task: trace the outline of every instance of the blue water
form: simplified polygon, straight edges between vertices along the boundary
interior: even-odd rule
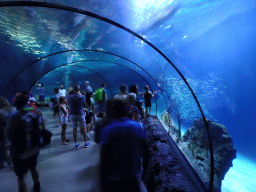
[[[256,113],[256,63],[256,4],[254,0],[234,0],[204,1],[200,0],[154,1],[133,0],[125,1],[88,1],[87,5],[67,0],[58,2],[90,11],[112,19],[142,35],[168,56],[182,73],[190,84],[203,108],[206,117],[226,126],[233,139],[234,145],[238,152],[237,159],[233,160],[234,165],[227,174],[223,183],[223,191],[256,191],[255,182],[255,175],[251,170],[255,172],[256,156],[256,131],[255,127]],[[163,72],[166,61],[153,50],[140,41],[132,38],[118,29],[83,15],[73,14],[60,11],[57,15],[53,9],[49,19],[47,9],[26,8],[20,10],[12,8],[11,14],[17,11],[17,15],[8,16],[15,19],[9,23],[5,11],[1,25],[1,41],[5,42],[10,37],[9,42],[0,46],[1,51],[0,56],[3,63],[13,63],[3,67],[8,73],[1,73],[0,85],[1,91],[15,74],[29,63],[38,58],[57,51],[73,48],[90,48],[111,51],[127,57],[138,63],[148,71],[163,87],[169,97],[175,102],[174,108],[181,112],[182,126],[188,128],[194,120],[200,117],[200,113],[190,93],[182,80],[170,66],[166,68],[164,80],[160,78]],[[83,89],[84,80],[90,80],[94,89],[98,88],[103,79],[86,69],[67,67],[50,73],[41,79],[47,87],[46,93],[48,97],[54,95],[52,88],[59,87],[59,83],[79,83]],[[125,63],[125,61],[110,56],[106,57],[99,54],[92,55],[79,53],[72,53],[43,60],[36,66],[28,68],[14,87],[17,91],[22,84],[26,88],[38,77],[34,70],[38,69],[43,73],[52,66],[56,66],[60,63],[71,62],[81,58],[102,58]],[[98,71],[108,80],[112,87],[107,87],[109,91],[113,88],[113,94],[116,94],[121,83],[129,85],[138,82],[141,92],[146,82],[130,71],[128,72],[123,68],[110,65],[106,68],[91,64],[86,64],[89,68]],[[20,18],[24,22],[31,18],[31,27],[25,27],[19,24]],[[163,100],[159,99],[158,112],[165,109]],[[164,18],[170,10],[174,11],[170,18]],[[88,29],[79,28],[83,23]],[[39,20],[41,29],[36,25]],[[123,78],[124,74],[130,78]],[[31,90],[36,93],[35,87]],[[51,19],[53,25],[49,25]],[[62,20],[59,24],[56,20]],[[23,33],[17,33],[18,29]],[[139,70],[135,66],[133,70]],[[16,27],[11,26],[17,23]]]

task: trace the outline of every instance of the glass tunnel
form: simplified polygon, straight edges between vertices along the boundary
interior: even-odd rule
[[[216,124],[231,135],[234,147],[237,152],[222,179],[221,191],[255,191],[256,147],[255,112],[256,104],[254,96],[256,92],[256,71],[255,62],[256,38],[255,34],[256,26],[256,3],[252,0],[220,0],[216,1],[184,0],[152,0],[148,1],[136,0],[79,0],[75,1],[65,0],[42,0],[38,1],[0,1],[0,95],[11,101],[16,93],[22,90],[34,92],[38,100],[38,92],[35,85],[39,82],[44,84],[46,88],[46,103],[54,96],[53,89],[61,84],[67,89],[79,83],[84,90],[84,82],[88,80],[95,91],[103,81],[107,84],[106,88],[109,99],[120,92],[119,88],[121,84],[131,85],[138,84],[140,91],[144,92],[144,86],[149,85],[151,91],[159,91],[152,100],[152,114],[158,118],[189,164],[209,191],[212,191],[221,156],[228,156],[226,146],[216,146],[226,135],[216,136],[214,128]],[[194,139],[201,142],[205,147],[199,149],[197,141],[193,144],[186,140],[187,136],[201,121],[200,133]],[[181,136],[177,135],[173,127],[180,128]],[[205,149],[205,151],[198,155],[194,154]],[[205,159],[205,165],[200,158]]]

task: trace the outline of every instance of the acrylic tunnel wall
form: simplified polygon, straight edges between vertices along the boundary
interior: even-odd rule
[[[255,102],[253,96],[255,92],[255,57],[253,53],[255,49],[255,32],[256,27],[255,2],[251,0],[224,0],[216,2],[204,1],[152,1],[148,2],[136,0],[130,1],[78,1],[53,1],[49,0],[35,3],[30,1],[0,1],[0,86],[1,94],[11,99],[18,90],[30,90],[36,93],[34,84],[39,81],[45,84],[47,97],[54,96],[53,89],[63,83],[68,88],[76,83],[81,84],[82,89],[85,80],[89,80],[94,89],[98,88],[101,82],[106,82],[109,98],[118,93],[120,84],[124,83],[129,85],[136,83],[142,92],[145,84],[149,84],[152,91],[161,90],[153,100],[152,115],[156,114],[170,135],[184,153],[194,168],[205,183],[209,184],[210,178],[210,164],[201,169],[191,151],[192,147],[180,140],[193,126],[195,121],[200,119],[202,115],[194,98],[184,80],[167,60],[156,50],[159,50],[177,67],[193,90],[207,119],[225,125],[233,138],[238,155],[222,183],[222,189],[227,191],[255,189],[255,183],[250,179],[254,176],[248,171],[249,167],[242,163],[256,158],[254,147],[256,144],[254,139],[255,133],[253,129],[255,120]],[[206,133],[201,139],[208,147],[208,138]],[[205,158],[210,159],[210,154],[206,151]],[[256,167],[253,160],[250,167]],[[139,39],[136,34],[141,35]],[[56,3],[55,5],[46,3]]]

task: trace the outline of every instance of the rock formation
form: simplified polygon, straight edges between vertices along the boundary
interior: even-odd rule
[[[187,144],[182,150],[188,158],[190,162],[197,172],[202,179],[208,184],[210,175],[210,155],[208,146],[208,138],[205,126],[202,117],[193,123],[192,127],[187,130],[181,139],[181,140]],[[232,162],[236,157],[236,149],[234,149],[232,138],[224,125],[208,120],[207,121],[211,136],[214,153],[214,191],[219,192],[221,191],[221,184],[223,179],[226,173],[228,172],[229,168],[233,166]]]

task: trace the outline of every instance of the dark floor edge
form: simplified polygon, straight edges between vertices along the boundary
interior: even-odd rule
[[[167,131],[162,124],[158,117],[156,116],[151,115],[151,117],[157,120],[160,124],[162,128],[163,129],[164,129],[169,136],[169,138],[171,145],[172,145],[175,152],[178,156],[179,159],[183,162],[184,166],[185,167],[188,174],[194,182],[196,186],[197,186],[200,191],[201,192],[208,192],[209,190],[207,186],[194,169],[190,163],[180,149],[168,133]]]

